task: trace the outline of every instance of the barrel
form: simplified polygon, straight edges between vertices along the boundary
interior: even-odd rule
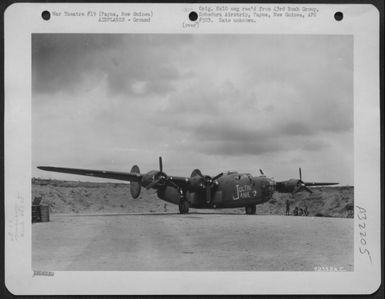
[[[50,218],[49,220],[49,206],[47,205],[40,205],[40,216],[41,222],[49,222]]]
[[[40,205],[32,205],[32,223],[39,222],[40,222]]]
[[[42,201],[42,197],[41,196],[37,196],[35,197],[34,198],[32,204],[33,205],[38,205],[36,206],[40,205],[41,201]]]

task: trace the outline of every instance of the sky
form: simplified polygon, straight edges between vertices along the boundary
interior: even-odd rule
[[[40,171],[37,166],[56,166],[129,172],[133,164],[138,164],[142,173],[158,167],[158,157],[162,155],[164,170],[168,175],[190,176],[193,169],[198,168],[205,174],[215,175],[223,171],[234,170],[258,175],[260,167],[267,176],[280,180],[298,177],[298,168],[301,167],[304,181],[331,181],[352,185],[354,181],[353,120],[353,37],[348,35],[318,35],[136,34],[32,34],[32,173],[33,177],[89,181],[107,181],[100,179]]]

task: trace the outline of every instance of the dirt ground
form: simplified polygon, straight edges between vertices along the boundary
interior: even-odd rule
[[[320,266],[329,267],[337,267],[346,271],[353,271],[353,220],[344,218],[307,217],[202,213],[194,211],[186,216],[175,213],[153,213],[88,215],[80,214],[51,214],[51,222],[32,224],[32,270],[58,271],[63,270],[157,270],[218,271],[246,270],[259,271],[314,271],[314,267]]]

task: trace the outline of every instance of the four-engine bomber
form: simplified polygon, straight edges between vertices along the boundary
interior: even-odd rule
[[[312,192],[310,186],[334,185],[339,183],[311,183],[302,181],[301,169],[299,169],[299,179],[291,179],[284,181],[277,182],[272,179],[265,176],[262,170],[260,170],[261,176],[253,176],[248,173],[229,172],[225,173],[220,173],[214,177],[202,174],[200,170],[196,168],[189,177],[168,176],[163,170],[162,158],[159,156],[159,170],[152,170],[141,175],[138,165],[134,165],[130,172],[118,172],[43,166],[37,167],[42,170],[120,180],[130,181],[130,191],[133,198],[138,198],[141,191],[141,187],[157,190],[157,196],[162,200],[179,205],[179,210],[181,214],[189,213],[189,208],[203,209],[230,208],[245,207],[246,214],[256,214],[256,205],[264,203],[270,200],[274,192],[287,193],[294,193],[302,191]]]

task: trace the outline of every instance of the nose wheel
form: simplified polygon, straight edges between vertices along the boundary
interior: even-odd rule
[[[189,203],[184,194],[182,190],[180,190],[179,203],[179,210],[180,214],[188,214],[189,212]]]
[[[256,214],[256,205],[249,205],[251,206],[246,206],[245,209],[245,211],[247,215],[252,215]]]
[[[189,212],[189,204],[187,200],[183,200],[185,201],[181,201],[179,204],[179,210],[180,214],[188,214]]]

